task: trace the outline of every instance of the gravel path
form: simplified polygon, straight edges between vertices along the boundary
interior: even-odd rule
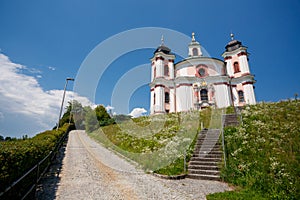
[[[205,199],[205,196],[210,193],[221,192],[230,189],[227,184],[215,181],[207,181],[190,179],[172,180],[161,179],[152,175],[145,173],[126,161],[100,145],[88,137],[84,131],[75,130],[69,133],[69,139],[62,164],[62,169],[60,173],[53,173],[56,180],[54,181],[50,178],[44,180],[38,189],[37,196],[38,199],[103,199],[121,200],[126,199],[130,200],[141,199],[198,199]]]

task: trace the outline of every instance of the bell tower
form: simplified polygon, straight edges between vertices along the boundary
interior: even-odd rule
[[[159,114],[171,112],[175,112],[175,96],[174,85],[173,81],[175,76],[174,65],[175,55],[171,53],[170,49],[164,45],[164,39],[162,35],[161,44],[155,51],[153,57],[149,60],[151,60],[151,75],[150,92],[151,90],[150,97],[150,114]]]
[[[198,43],[195,39],[195,34],[193,31],[192,36],[192,40],[190,44],[188,46],[189,51],[188,54],[189,57],[193,57],[202,56],[202,53],[201,48],[199,42]]]
[[[226,69],[228,77],[228,84],[231,89],[231,96],[234,106],[243,106],[246,104],[256,104],[256,101],[254,91],[254,82],[255,84],[254,75],[250,71],[248,60],[249,53],[247,51],[247,47],[243,46],[240,41],[234,39],[234,35],[232,32],[230,36],[232,40],[225,46],[225,51],[222,55],[226,64]]]

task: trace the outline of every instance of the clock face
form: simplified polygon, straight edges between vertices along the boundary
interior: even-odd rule
[[[201,68],[198,70],[198,72],[201,77],[205,76],[206,72],[205,69]]]

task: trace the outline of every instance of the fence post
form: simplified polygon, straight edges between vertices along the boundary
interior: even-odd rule
[[[226,153],[224,137],[224,127],[225,115],[223,113],[223,109],[222,111],[221,120],[222,124],[221,128],[222,140],[223,152],[224,162],[225,168],[227,168],[226,159]]]

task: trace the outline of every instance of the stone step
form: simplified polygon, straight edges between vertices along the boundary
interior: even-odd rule
[[[207,170],[193,169],[189,169],[188,172],[190,174],[194,174],[209,175],[218,175],[219,177],[220,173],[218,170]]]
[[[201,143],[196,143],[195,146],[196,147],[200,146],[205,147],[211,147],[212,145],[211,144]],[[218,147],[221,148],[222,147],[220,143],[218,142],[214,144],[214,147]]]
[[[220,158],[204,158],[196,157],[192,157],[190,161],[194,161],[205,162],[220,162],[223,160]]]
[[[208,146],[211,145],[215,146],[213,145],[218,145],[219,143],[219,141],[204,141],[200,142],[197,142],[196,145],[199,145],[197,146],[202,145]]]
[[[213,166],[217,166],[218,164],[218,162],[206,161],[202,161],[192,160],[194,161],[190,161],[189,164],[192,165],[200,165]]]
[[[198,154],[204,152],[204,153],[207,152],[205,153],[214,152],[221,152],[222,154],[222,151],[220,149],[216,148],[217,149],[211,148],[199,148],[201,147],[197,148],[194,150],[195,155],[197,152]]]
[[[187,168],[190,169],[206,170],[219,170],[219,167],[217,166],[203,165],[191,165]]]
[[[222,154],[201,154],[197,153],[199,154],[193,154],[192,158],[193,157],[208,158],[222,158]]]
[[[186,176],[189,177],[187,178],[202,180],[214,180],[218,181],[220,180],[220,176],[214,175],[200,175],[196,174],[198,175],[192,174],[190,174]]]
[[[219,140],[220,134],[220,130],[213,130],[202,130],[198,136],[196,144],[194,149],[194,153],[192,156],[188,166],[188,173],[189,171],[188,177],[197,179],[212,180],[220,180],[220,175],[218,163],[222,162],[222,150],[221,152],[222,147]]]
[[[210,154],[215,154],[213,155],[218,154],[222,155],[222,152],[219,150],[203,150],[201,149],[198,153],[198,155],[203,155],[201,154],[205,155]],[[196,153],[195,155],[197,155]]]

